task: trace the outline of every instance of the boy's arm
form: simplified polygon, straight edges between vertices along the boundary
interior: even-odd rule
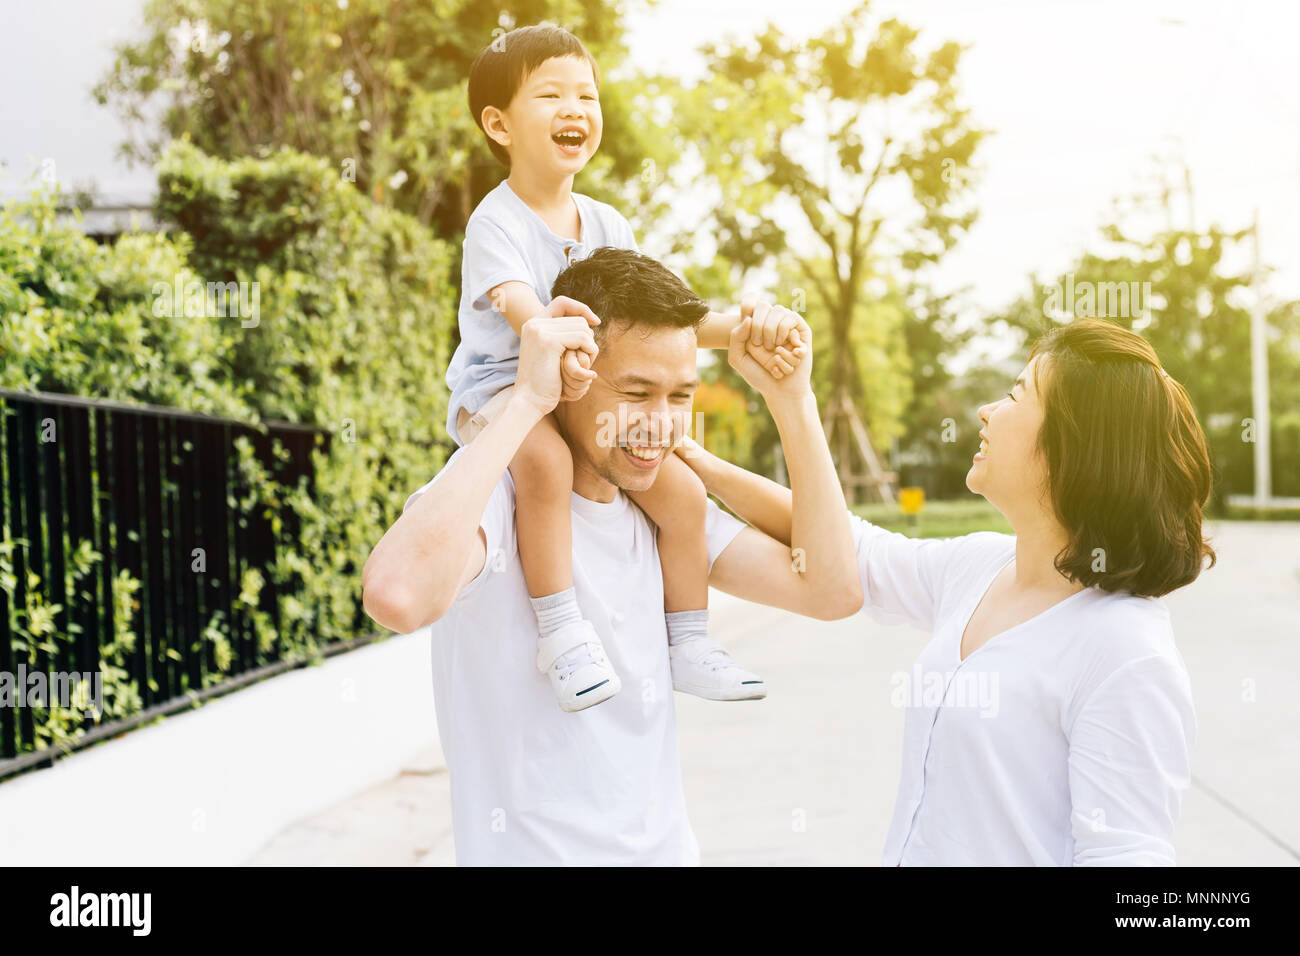
[[[586,305],[564,296],[554,298],[549,306],[542,305],[531,285],[523,281],[511,280],[493,287],[488,294],[494,309],[504,317],[516,334],[520,334],[525,321],[540,314],[555,316],[583,314],[594,327],[600,321]],[[562,373],[564,388],[562,399],[568,401],[580,399],[596,376],[590,369],[592,357],[580,350],[567,350],[562,361]]]
[[[745,348],[763,368],[778,379],[792,373],[802,357],[795,329],[799,317],[796,313],[783,309],[766,309],[771,303],[764,303],[765,308],[755,311],[759,301],[753,294],[747,294],[742,300],[739,313],[726,313],[708,312],[697,330],[697,343],[700,348],[728,349],[732,331],[743,321],[750,319],[750,331]]]
[[[697,330],[697,343],[699,348],[716,349],[725,349],[728,345],[731,331],[741,320],[741,316],[737,314],[726,314],[709,311]]]
[[[531,285],[524,281],[511,280],[493,287],[488,294],[493,308],[505,318],[515,333],[522,336],[522,325],[529,319],[544,312],[545,308],[541,303]]]

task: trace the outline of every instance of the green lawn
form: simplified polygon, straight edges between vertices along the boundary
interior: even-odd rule
[[[922,512],[915,516],[907,516],[900,513],[896,505],[866,504],[855,506],[853,511],[871,523],[892,531],[899,531],[914,537],[952,537],[985,530],[1011,533],[1012,529],[1003,516],[983,498],[972,495],[967,499],[927,501]]]

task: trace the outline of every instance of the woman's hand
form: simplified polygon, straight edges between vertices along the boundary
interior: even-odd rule
[[[713,483],[717,470],[716,466],[720,461],[689,436],[683,436],[674,449],[675,453],[685,461],[695,472],[704,484],[707,492],[711,494],[717,494]]]

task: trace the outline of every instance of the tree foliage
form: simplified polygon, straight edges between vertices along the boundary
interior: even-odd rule
[[[153,162],[171,139],[187,137],[207,154],[224,159],[264,155],[282,145],[321,157],[374,200],[409,213],[443,237],[458,236],[478,199],[505,176],[468,111],[466,88],[469,67],[477,54],[504,30],[548,20],[567,27],[586,43],[601,66],[605,134],[600,152],[583,176],[583,190],[611,202],[619,198],[622,184],[637,180],[644,158],[664,154],[653,142],[653,129],[634,113],[632,89],[608,77],[624,60],[621,5],[609,0],[513,0],[505,5],[474,0],[319,0],[293,4],[276,0],[150,0],[145,6],[143,35],[118,47],[113,65],[94,92],[101,103],[111,104],[128,122],[133,135],[123,148],[128,157]],[[634,203],[649,202],[642,189],[625,198]]]
[[[884,438],[895,431],[909,388],[902,366],[878,357],[868,387],[863,362],[892,334],[889,323],[908,310],[895,291],[868,291],[870,279],[890,290],[945,254],[976,217],[969,200],[975,150],[983,134],[961,104],[955,79],[962,49],[952,42],[925,49],[916,30],[894,19],[879,20],[865,2],[828,30],[808,40],[791,39],[772,25],[751,41],[705,47],[708,75],[698,85],[678,91],[671,118],[696,155],[688,168],[696,183],[711,187],[674,249],[680,252],[706,235],[715,236],[717,259],[741,272],[762,267],[778,269],[790,285],[780,291],[782,300],[804,297],[809,317],[825,317],[822,353],[829,393],[846,388]]]
[[[1253,452],[1246,420],[1252,419],[1250,316],[1257,292],[1252,288],[1250,229],[1227,230],[1216,225],[1201,229],[1175,223],[1173,206],[1183,198],[1168,189],[1156,201],[1165,214],[1166,227],[1145,231],[1124,224],[1122,215],[1103,228],[1098,250],[1084,253],[1073,269],[1048,282],[1035,277],[1033,293],[1018,300],[1000,317],[1026,350],[1034,337],[1053,325],[1087,315],[1108,319],[1143,336],[1152,344],[1166,370],[1186,388],[1209,439],[1216,470],[1215,500],[1220,504],[1224,494],[1248,494],[1253,488]],[[1290,302],[1268,306],[1270,386],[1274,488],[1276,494],[1300,495],[1300,303]]]
[[[448,451],[441,440],[447,397],[443,378],[455,313],[455,291],[448,281],[453,250],[410,216],[374,203],[340,178],[327,160],[284,149],[264,159],[220,160],[181,140],[162,155],[156,213],[173,230],[166,234],[131,233],[99,247],[57,214],[58,197],[44,192],[0,212],[0,384],[6,387],[157,404],[249,420],[287,419],[316,425],[330,433],[329,447],[314,451],[314,488],[281,486],[240,438],[237,465],[250,491],[230,503],[241,515],[264,510],[277,538],[273,580],[296,584],[281,606],[278,635],[258,599],[265,581],[255,570],[245,574],[237,601],[252,618],[260,653],[277,644],[284,655],[310,655],[324,645],[356,637],[362,614],[359,571],[369,550],[400,512],[405,497],[439,471]],[[231,282],[256,291],[257,317],[214,310],[204,297],[196,310],[175,307],[171,288]],[[28,591],[28,610],[10,620],[19,656],[39,642],[77,638],[50,634],[54,590],[39,580]],[[100,652],[111,665],[130,628],[132,579],[115,583],[114,632]],[[230,665],[231,626],[218,612],[200,627],[221,672]],[[127,716],[133,706],[119,668],[108,673],[115,717]],[[0,540],[0,585],[11,589],[11,554],[26,542]],[[74,594],[76,565],[63,590]],[[60,734],[75,723],[50,724]]]

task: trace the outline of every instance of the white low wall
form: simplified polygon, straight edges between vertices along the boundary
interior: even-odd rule
[[[0,865],[236,865],[244,862],[283,827],[397,775],[410,756],[437,741],[427,628],[411,635],[394,637],[261,682],[68,757],[0,785]]]

